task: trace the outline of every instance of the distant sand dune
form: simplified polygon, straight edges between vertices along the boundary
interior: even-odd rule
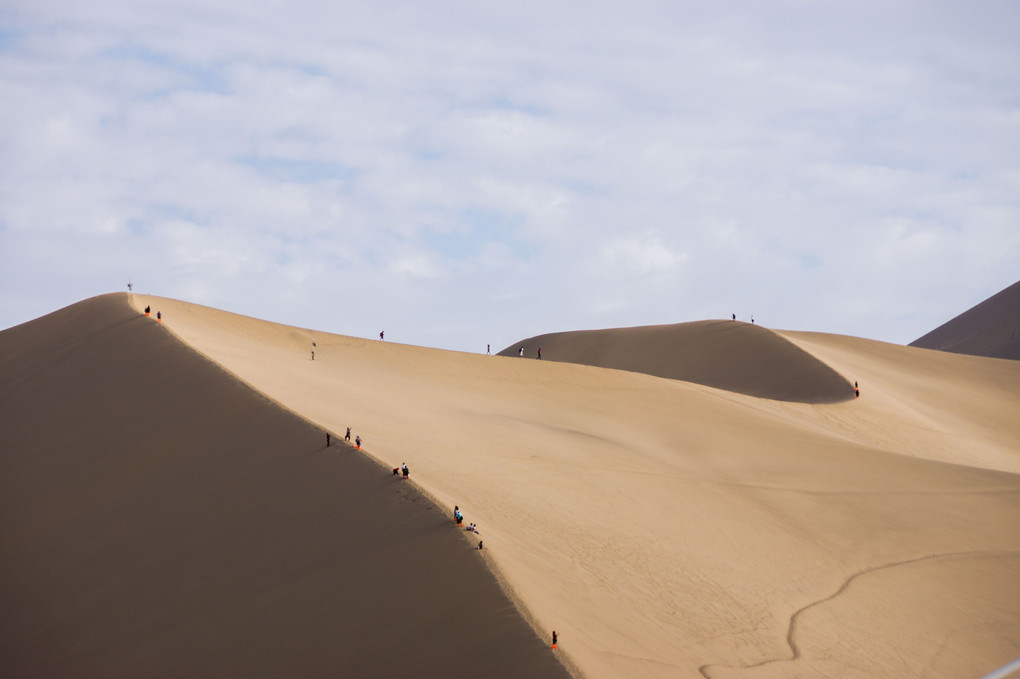
[[[516,343],[498,353],[502,356],[518,356],[522,346],[526,357],[535,358],[540,348],[543,360],[559,361],[638,372],[665,378],[682,380],[761,398],[807,403],[835,403],[853,398],[853,387],[846,379],[813,356],[771,331],[756,325],[733,321],[700,321],[687,323],[629,328],[576,331],[545,334]]]
[[[914,341],[909,346],[979,356],[1020,360],[1020,280]]]

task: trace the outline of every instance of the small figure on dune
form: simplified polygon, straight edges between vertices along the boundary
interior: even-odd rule
[[[346,432],[345,439],[348,443],[351,439],[351,427],[347,427]]]
[[[483,548],[483,541],[480,540],[478,544],[478,545],[477,549],[482,550]]]
[[[519,356],[522,357],[524,356],[524,348],[522,345],[519,350]]]
[[[406,463],[402,463],[401,467],[403,480],[407,480],[409,477],[409,469]]]
[[[315,359],[315,351],[314,347],[311,351],[311,360],[314,361]]]
[[[541,347],[539,347],[537,351],[537,359],[540,360],[542,359],[542,354]]]
[[[331,436],[329,432],[326,432],[326,448],[330,447],[331,443]]]
[[[454,518],[458,527],[462,525],[463,518],[463,514],[459,509],[459,507],[455,507]]]
[[[394,475],[398,475],[399,477],[400,472],[400,468],[393,468],[392,472],[393,474]]]
[[[150,306],[147,305],[145,308],[144,312],[146,317],[150,316],[150,310],[151,312]]]
[[[362,441],[361,440],[360,435],[358,435],[355,440],[356,446],[358,450],[360,450]]]
[[[490,355],[491,353],[491,344],[487,344],[487,355]]]
[[[755,323],[753,315],[751,317],[751,324],[754,324]]]
[[[379,338],[380,340],[384,340],[384,331],[381,331],[379,334]]]
[[[554,630],[552,633],[552,649],[556,649],[557,648],[558,636],[557,632]]]
[[[480,534],[475,523],[470,523],[465,530],[469,532],[474,532],[472,533]]]
[[[158,323],[159,321],[160,323],[162,319],[160,311],[157,311],[157,315],[156,315]]]
[[[733,314],[732,315],[732,320],[736,321],[736,317],[735,313]]]

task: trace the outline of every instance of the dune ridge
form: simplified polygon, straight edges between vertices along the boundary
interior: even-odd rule
[[[448,514],[368,458],[336,440],[326,449],[323,431],[257,393],[128,305],[124,293],[87,300],[0,334],[0,676],[337,677],[568,677],[567,671],[503,593],[478,552],[456,531]]]
[[[735,321],[716,320],[641,327],[563,332],[544,334],[518,342],[499,352],[500,356],[519,356],[522,348],[526,357],[535,358],[541,349],[542,359],[624,370],[696,383],[750,396],[803,403],[834,403],[854,398],[854,389],[847,379],[779,334],[756,325]]]
[[[415,481],[442,505],[459,504],[482,529],[488,556],[515,590],[539,633],[560,630],[560,652],[572,661],[575,674],[593,677],[649,677],[930,676],[980,676],[1020,655],[1020,642],[1007,631],[1020,628],[1020,585],[1015,577],[1020,544],[1020,430],[1012,414],[1020,407],[1020,367],[1015,362],[945,354],[845,337],[784,331],[781,336],[862,387],[862,398],[823,405],[759,398],[685,381],[576,364],[449,352],[292,328],[176,301],[135,295],[131,303],[163,310],[168,330],[261,392],[321,427],[339,431],[351,424],[366,439],[366,452],[388,466],[407,461]]]

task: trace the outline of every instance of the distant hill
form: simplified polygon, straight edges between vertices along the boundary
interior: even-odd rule
[[[979,356],[1020,360],[1020,280],[996,294],[914,341],[908,346]]]
[[[852,399],[855,391],[846,379],[830,367],[777,334],[765,328],[737,321],[715,320],[666,325],[554,333],[537,336],[517,343],[499,352],[504,356],[517,356],[523,346],[525,357],[535,358],[541,347],[542,359],[625,370],[696,383],[738,393],[777,400],[810,403],[831,403]]]

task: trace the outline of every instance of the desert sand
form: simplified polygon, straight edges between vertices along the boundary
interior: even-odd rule
[[[569,677],[546,641],[535,634],[497,583],[481,555],[420,492],[345,445],[326,446],[322,430],[281,409],[184,345],[163,327],[130,308],[124,295],[110,295],[83,302],[0,333],[0,672],[2,677],[522,677]]]
[[[614,352],[585,355],[595,365],[459,353],[293,328],[165,298],[109,294],[0,333],[4,449],[0,480],[3,588],[0,669],[5,676],[129,676],[156,661],[166,676],[303,675],[398,676],[550,676],[621,677],[980,677],[1020,654],[1020,362],[891,345],[857,338],[746,327],[726,337],[725,347],[753,370],[701,370],[700,383],[598,365]],[[647,373],[691,368],[669,365],[679,346],[708,352],[707,323],[619,330],[618,347],[641,346]],[[323,449],[323,430],[340,437],[349,425],[364,440],[363,456],[348,448]],[[479,537],[453,528],[448,515],[456,503],[480,527],[485,550],[472,549]],[[758,395],[785,371],[811,383]],[[542,336],[543,345],[569,351],[578,337]],[[827,398],[857,380],[861,398]],[[412,469],[408,483],[388,473],[403,461]],[[146,304],[163,313],[163,324],[139,314]],[[246,624],[224,633],[224,622],[240,617]],[[559,649],[547,648],[552,629],[560,632]]]
[[[172,334],[279,405],[320,428],[342,433],[349,425],[365,440],[364,452],[385,469],[407,462],[413,484],[445,509],[457,504],[482,531],[487,562],[540,636],[560,632],[559,651],[576,675],[591,677],[979,677],[1020,655],[1020,362],[945,353],[818,333],[780,332],[762,343],[759,327],[731,344],[742,360],[777,361],[764,347],[789,343],[847,383],[860,382],[861,398],[827,402],[800,402],[748,395],[759,386],[728,384],[729,389],[599,366],[444,351],[289,327],[163,298],[133,295],[131,304],[161,310],[166,321],[156,329]],[[686,339],[681,325],[641,349],[666,356]],[[803,371],[802,353],[794,351],[790,370]]]

